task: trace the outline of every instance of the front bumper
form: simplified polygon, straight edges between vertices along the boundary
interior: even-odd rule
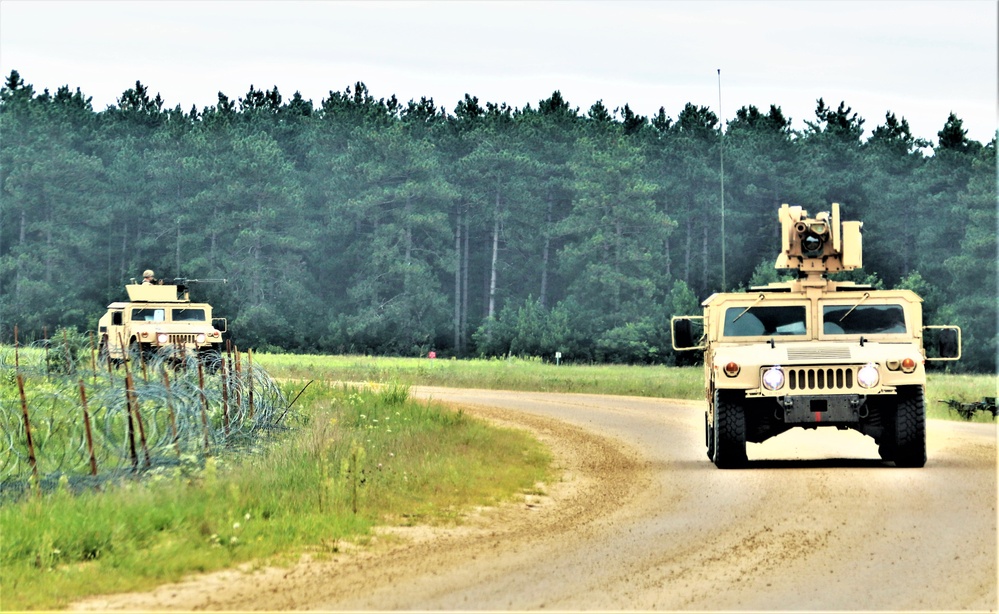
[[[856,394],[845,395],[826,395],[818,396],[806,395],[784,396],[776,399],[783,410],[783,421],[788,424],[808,424],[828,422],[833,423],[844,423],[859,422],[863,414],[867,414],[864,408],[867,396]]]

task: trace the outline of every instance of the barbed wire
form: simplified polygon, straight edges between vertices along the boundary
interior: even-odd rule
[[[81,339],[56,340],[20,348],[0,347],[0,497],[26,491],[34,479],[43,487],[67,480],[80,488],[124,477],[140,477],[154,469],[187,465],[200,466],[209,455],[252,447],[263,433],[283,428],[289,404],[269,373],[238,353],[178,356],[170,352],[133,358],[125,364],[97,358]]]

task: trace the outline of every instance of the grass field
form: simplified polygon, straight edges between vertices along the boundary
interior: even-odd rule
[[[556,365],[536,359],[504,359],[460,360],[347,356],[314,356],[259,354],[256,359],[277,377],[297,378],[307,380],[395,383],[410,385],[581,393],[690,399],[702,398],[702,367],[631,366],[621,365]]]
[[[704,399],[703,370],[702,366],[684,367],[606,365],[557,365],[531,359],[453,360],[350,356],[315,356],[260,354],[256,359],[277,377],[324,381],[369,382],[455,387],[642,396],[696,400]],[[960,375],[932,372],[928,377],[926,396],[928,418],[962,420],[957,413],[942,402],[949,399],[964,403],[980,401],[985,397],[996,397],[998,380],[995,375]],[[977,422],[994,422],[990,414],[979,412],[972,419]]]

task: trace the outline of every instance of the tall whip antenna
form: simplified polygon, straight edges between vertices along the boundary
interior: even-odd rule
[[[720,145],[720,191],[721,213],[721,243],[722,291],[727,291],[726,274],[725,208],[724,171],[724,123],[722,117],[721,80],[720,69],[717,69],[718,79],[719,119]]]

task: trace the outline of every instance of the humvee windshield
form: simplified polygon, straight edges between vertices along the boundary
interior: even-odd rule
[[[172,309],[172,320],[176,322],[204,322],[206,318],[204,309],[196,308]]]
[[[162,308],[140,308],[138,309],[133,309],[131,315],[131,321],[148,321],[161,322],[165,320],[165,310]]]
[[[823,305],[823,333],[834,335],[847,334],[893,334],[906,332],[905,313],[901,305],[897,304],[881,305]]]
[[[785,306],[757,306],[746,309],[746,307],[731,307],[726,310],[723,334],[730,337],[771,336],[780,335],[803,335],[807,334],[806,319],[806,309],[804,305],[787,305]]]

